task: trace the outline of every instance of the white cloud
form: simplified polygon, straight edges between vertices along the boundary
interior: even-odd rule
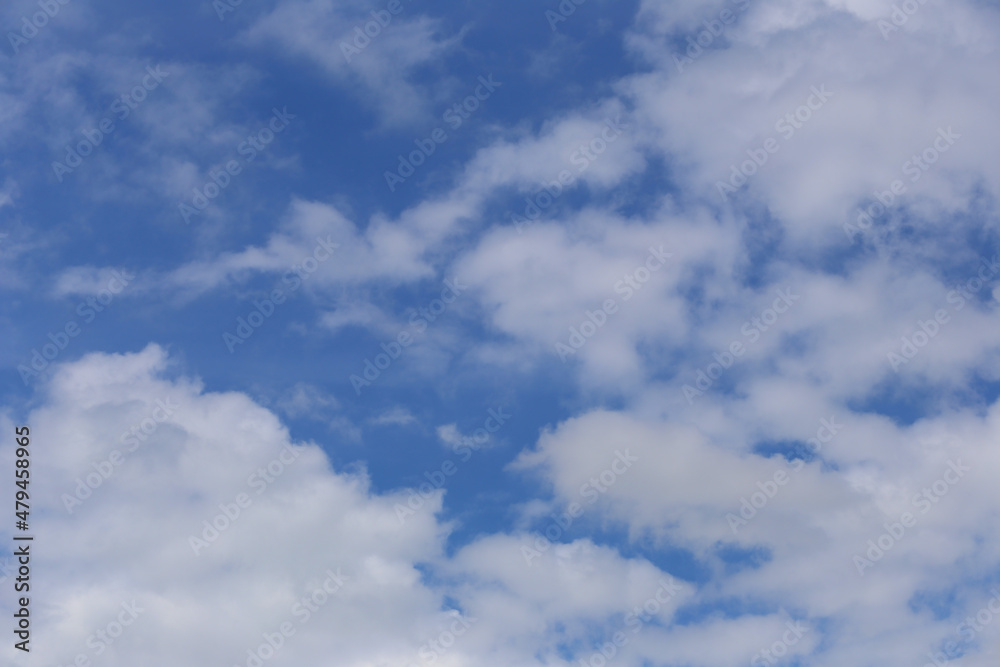
[[[821,634],[820,626],[837,627],[838,639],[809,660],[822,665],[860,660],[858,642],[865,643],[864,654],[895,665],[916,662],[939,640],[953,638],[956,624],[965,614],[958,610],[952,618],[936,619],[912,606],[918,592],[961,591],[962,606],[980,603],[980,581],[989,581],[1000,552],[1000,543],[977,528],[996,502],[996,491],[986,487],[997,472],[1000,461],[992,445],[1000,423],[1000,404],[993,404],[984,419],[964,411],[921,422],[906,430],[873,418],[850,421],[819,451],[822,459],[799,465],[748,453],[753,440],[735,439],[755,429],[756,416],[748,410],[731,437],[717,444],[689,426],[609,412],[594,412],[566,421],[540,438],[536,449],[523,453],[517,464],[518,469],[537,469],[554,484],[554,511],[570,511],[571,503],[581,504],[587,517],[622,522],[634,539],[649,534],[660,544],[685,545],[709,565],[720,543],[764,548],[771,554],[768,563],[728,575],[718,566],[699,600],[753,599],[769,605],[799,610],[796,615]],[[695,653],[704,664],[730,664],[738,658],[696,649],[710,624],[672,628],[669,641],[657,645],[671,660],[688,661]],[[884,555],[876,554],[860,575],[855,557],[868,558],[869,540],[883,540]],[[716,627],[717,633],[741,635],[740,626],[760,622],[747,617]],[[762,648],[781,637],[778,623],[774,635],[760,634],[747,645]],[[790,437],[804,440],[815,435],[818,422]],[[819,638],[815,635],[798,648],[816,648]],[[906,511],[914,521],[908,526],[897,525]],[[726,515],[738,517],[734,534]],[[820,461],[834,462],[837,468],[820,467]],[[758,439],[768,440],[777,434],[764,433]]]
[[[39,660],[64,664],[80,653],[96,660],[96,645],[88,636],[111,623],[133,602],[142,610],[101,658],[109,664],[167,665],[185,661],[240,664],[286,621],[294,629],[272,664],[319,664],[335,652],[345,664],[418,663],[421,646],[453,627],[457,615],[444,596],[457,601],[470,629],[445,659],[454,664],[478,664],[500,655],[522,664],[540,651],[555,655],[556,643],[567,638],[579,643],[596,623],[652,596],[666,575],[647,562],[620,558],[613,550],[582,545],[559,558],[559,577],[547,577],[544,589],[534,585],[540,571],[524,566],[515,539],[501,536],[480,541],[452,560],[442,555],[447,528],[435,520],[442,496],[435,492],[422,510],[400,523],[395,504],[406,502],[407,493],[372,494],[367,474],[336,472],[315,443],[295,443],[277,417],[239,393],[207,393],[198,381],[176,378],[165,351],[153,344],[137,354],[93,354],[58,368],[40,405],[25,419],[31,428],[34,535],[50,547],[33,552],[33,636],[50,638],[31,647]],[[329,578],[328,569],[346,580],[305,619],[297,601],[314,593]],[[429,565],[450,576],[434,584],[424,580],[417,565]],[[93,489],[67,512],[66,499],[89,481]],[[6,441],[4,463],[10,464],[15,449]],[[494,589],[498,580],[509,590],[498,599]],[[4,431],[10,439],[14,425],[5,416]],[[3,651],[12,660],[14,650],[9,644]],[[192,534],[206,541],[192,546]],[[205,523],[218,525],[216,536]]]
[[[279,281],[312,256],[309,287],[333,296],[338,309],[318,315],[329,335],[355,325],[395,335],[398,314],[375,302],[387,290],[455,272],[472,286],[457,315],[484,318],[489,340],[471,346],[458,325],[437,328],[422,360],[440,376],[454,350],[472,348],[469,358],[532,373],[589,321],[598,330],[568,358],[567,375],[583,396],[574,416],[551,428],[519,457],[513,472],[536,474],[553,499],[524,498],[522,526],[579,502],[584,526],[625,527],[635,544],[687,548],[708,577],[699,587],[690,586],[622,650],[622,664],[665,661],[724,666],[743,663],[783,635],[789,609],[811,629],[789,652],[814,665],[916,664],[984,601],[980,585],[995,573],[1000,544],[988,529],[997,504],[999,404],[966,405],[971,380],[1000,378],[996,302],[953,299],[954,280],[974,278],[982,261],[959,243],[967,227],[994,231],[997,14],[979,3],[925,4],[901,31],[883,39],[874,21],[892,10],[888,0],[755,0],[718,41],[678,72],[671,49],[736,2],[645,3],[628,42],[647,70],[618,82],[614,96],[585,111],[561,112],[535,132],[502,131],[464,165],[450,190],[417,203],[393,219],[377,213],[365,225],[324,202],[293,199],[285,218],[259,243],[192,260],[164,275],[146,274],[146,284],[191,295],[269,275]],[[150,609],[114,650],[122,664],[239,660],[330,567],[342,567],[351,584],[283,649],[281,659],[308,666],[336,653],[344,664],[411,664],[424,641],[452,623],[444,600],[457,601],[474,625],[441,664],[569,664],[591,653],[594,639],[655,592],[663,573],[649,563],[583,539],[551,547],[529,565],[522,547],[538,544],[528,533],[482,535],[447,558],[438,493],[401,528],[394,508],[408,493],[372,494],[367,476],[334,471],[317,445],[293,443],[277,417],[238,393],[206,393],[196,381],[167,378],[167,356],[155,345],[136,355],[87,357],[62,369],[31,419],[41,448],[59,453],[36,464],[44,504],[36,528],[55,548],[39,556],[42,580],[39,630],[56,636],[43,658],[68,661],[51,647],[78,646],[123,601],[136,597]],[[317,1],[282,4],[247,32],[249,44],[269,43],[317,63],[340,83],[359,82],[387,122],[405,122],[429,97],[409,77],[451,46],[434,21],[406,13],[348,65],[338,42],[371,7]],[[962,136],[907,188],[892,211],[850,246],[841,226],[905,172],[902,164],[949,126]],[[177,409],[70,518],[57,500],[147,418],[159,399],[177,402]],[[208,550],[194,558],[186,537],[247,487],[250,474],[285,450],[299,456]],[[512,192],[532,200],[564,170],[597,195],[612,194],[612,204],[547,209],[519,232],[495,200]],[[800,465],[754,453],[754,444],[802,442],[826,429],[823,419],[844,423],[815,460]],[[723,203],[714,185],[773,136],[780,146],[735,198]],[[300,384],[275,404],[289,417],[327,415],[339,406],[317,388]],[[641,207],[622,186],[662,165],[677,190]],[[855,559],[908,510],[918,521],[860,576]],[[689,405],[681,392],[736,341],[747,350]],[[108,273],[86,265],[56,276],[55,295],[94,293]],[[873,403],[929,396],[922,420],[904,426],[868,408]],[[644,264],[651,246],[673,253],[627,304],[617,284]],[[887,355],[922,330],[941,308],[949,317],[911,359],[894,370]],[[786,138],[775,124],[825,86],[833,95]],[[946,477],[960,459],[968,469],[923,511],[914,498]],[[766,551],[764,563],[731,567],[719,553],[723,545]],[[192,162],[166,161],[168,190],[198,177]],[[997,635],[991,626],[964,663],[984,665]],[[921,594],[953,600],[954,614],[941,619],[921,605]],[[672,626],[670,614],[688,600],[706,616]],[[769,323],[777,289],[796,294],[793,306]],[[368,423],[408,425],[416,418],[398,407]],[[81,104],[71,91],[51,101],[56,114],[72,114]],[[613,297],[620,307],[598,326],[590,315]],[[612,141],[593,144],[620,115],[626,129]],[[463,442],[457,424],[436,429],[445,445]],[[768,324],[755,339],[742,331],[756,317]],[[210,142],[226,146],[236,127],[224,127]],[[219,609],[241,613],[238,626],[220,620]],[[62,76],[74,68],[54,60],[44,65]],[[592,161],[580,147],[604,145]],[[726,614],[727,605],[764,612]],[[315,248],[337,245],[321,262]],[[622,403],[617,411],[581,407]],[[743,501],[765,499],[752,513]]]
[[[405,426],[415,423],[417,420],[408,409],[402,406],[396,406],[373,419],[372,423],[382,426],[386,425]]]
[[[684,50],[647,52],[655,71],[630,78],[622,89],[636,105],[635,118],[661,153],[685,167],[677,174],[683,185],[722,205],[715,183],[729,179],[732,165],[748,160],[746,151],[760,149],[766,139],[774,138],[780,147],[749,181],[745,192],[768,207],[797,243],[829,242],[845,221],[854,221],[857,205],[871,203],[875,189],[887,190],[894,179],[901,179],[908,189],[899,206],[916,207],[927,198],[949,212],[962,208],[975,187],[997,181],[989,110],[1000,92],[986,73],[993,65],[983,54],[995,48],[998,20],[994,11],[976,3],[953,3],[946,8],[925,3],[902,32],[883,40],[874,16],[888,17],[893,3],[852,3],[849,12],[839,3],[781,1],[723,4],[739,18],[709,44],[693,61],[678,67],[673,56],[684,57]],[[645,3],[644,10],[660,19],[637,24],[636,44],[660,43],[667,34],[697,37],[705,25],[692,25],[654,3]],[[902,169],[905,162],[933,144],[939,128],[950,128],[962,137],[914,182]],[[805,103],[813,86],[826,86],[833,96],[799,128],[777,127],[777,123]],[[951,216],[919,216],[920,226],[953,225]],[[702,20],[718,19],[720,8],[690,9]],[[927,96],[924,86],[928,80],[936,80],[934,96]]]
[[[387,3],[361,2],[342,3],[331,0],[286,0],[248,29],[242,39],[251,45],[273,44],[290,55],[309,60],[346,87],[354,89],[360,85],[364,101],[377,108],[386,124],[408,123],[427,113],[429,92],[411,80],[413,71],[438,59],[458,43],[460,36],[444,37],[440,21],[417,13],[420,8],[405,0],[395,3],[401,10],[397,13],[388,12]],[[362,30],[360,38],[355,28]]]
[[[93,296],[105,292],[115,294],[122,293],[136,275],[122,268],[82,266],[66,269],[57,277],[52,290],[52,296],[58,297],[82,295]]]
[[[330,411],[335,411],[340,408],[340,404],[335,397],[324,392],[315,386],[304,383],[297,383],[291,390],[279,398],[276,406],[289,417],[318,416]]]

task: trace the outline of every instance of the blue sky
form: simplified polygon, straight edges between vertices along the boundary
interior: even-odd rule
[[[963,666],[995,665],[998,634],[989,605],[1000,574],[1000,543],[987,527],[995,514],[1000,382],[995,75],[1000,19],[990,4],[837,0],[586,1],[485,3],[293,0],[144,3],[14,0],[0,9],[0,290],[2,459],[13,466],[15,425],[33,430],[36,533],[55,548],[38,555],[37,650],[0,649],[10,664],[69,664],[81,653],[96,664],[275,664],[460,665],[923,665],[939,651]],[[291,610],[339,566],[349,582],[301,626]],[[148,610],[104,651],[87,642],[133,599]],[[290,619],[297,630],[266,658],[266,635]],[[279,472],[258,495],[247,476],[273,462]],[[243,509],[208,539],[227,502]],[[219,622],[219,609],[239,610],[240,623]],[[426,645],[450,632],[455,644],[427,650]],[[128,433],[144,435],[135,451],[123,451]]]

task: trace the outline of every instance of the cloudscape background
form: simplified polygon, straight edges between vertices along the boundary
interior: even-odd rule
[[[0,650],[3,665],[459,667],[474,666],[996,666],[1000,650],[1000,246],[998,242],[1000,9],[980,0],[577,0],[489,3],[398,0],[224,0],[166,3],[89,0],[9,0],[0,9],[0,301],[1,495],[12,499],[16,426],[32,432],[32,652],[15,651],[10,632]],[[0,523],[0,607],[9,624],[14,609],[13,516]]]

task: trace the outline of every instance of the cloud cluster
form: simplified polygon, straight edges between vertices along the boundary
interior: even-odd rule
[[[633,67],[584,108],[565,108],[538,122],[491,130],[465,161],[448,168],[444,187],[363,219],[335,197],[292,194],[274,225],[211,241],[175,262],[142,269],[128,291],[174,304],[244,291],[254,281],[307,285],[318,335],[339,344],[362,327],[384,342],[397,336],[425,294],[455,276],[469,287],[419,347],[427,372],[397,382],[421,394],[454,356],[471,377],[502,370],[526,384],[542,379],[564,392],[568,416],[522,444],[507,472],[533,485],[511,525],[449,542],[456,526],[441,518],[449,498],[440,488],[376,492],[364,467],[333,470],[322,443],[295,442],[278,416],[240,392],[208,392],[155,343],[133,354],[95,354],[58,366],[28,417],[40,456],[37,461],[37,617],[40,660],[68,665],[79,653],[109,664],[241,664],[454,665],[701,664],[917,665],[934,662],[997,582],[1000,545],[991,527],[997,503],[1000,367],[996,189],[997,11],[981,2],[921,3],[902,20],[891,0],[687,0],[642,3],[623,43]],[[460,41],[414,4],[288,0],[252,18],[235,43],[240,49],[313,62],[337,87],[352,87],[385,125],[410,124],[437,99],[419,72],[449,56]],[[252,125],[221,119],[220,102],[258,79],[250,66],[206,68],[170,61],[163,102],[137,110],[131,142],[146,163],[119,181],[114,161],[94,155],[87,197],[112,199],[141,182],[173,207]],[[32,141],[56,153],[104,113],[72,83],[82,69],[95,70],[102,96],[128,91],[149,60],[35,50],[18,69],[3,61],[1,145],[24,151]],[[303,381],[273,402],[286,417],[324,420],[362,444],[363,431],[338,414],[347,402]],[[423,425],[422,411],[400,404],[358,420],[404,433],[415,423],[453,447],[468,440],[451,417]],[[103,262],[75,263],[44,283],[56,299],[98,293],[116,275]],[[963,666],[995,665],[998,625],[982,625],[961,648]],[[18,228],[0,242],[1,268],[19,290],[31,281],[7,268],[29,243],[47,243]],[[130,623],[113,642],[93,640],[130,609]],[[32,113],[60,130],[24,137]],[[661,553],[682,554],[686,578],[660,564]],[[17,184],[7,180],[0,201],[4,215],[17,199]],[[398,512],[416,492],[425,500],[403,523]]]
[[[452,665],[498,658],[525,661],[538,650],[554,651],[556,626],[573,623],[568,635],[582,641],[590,623],[612,616],[654,594],[665,574],[646,562],[582,544],[559,562],[561,569],[543,590],[531,583],[540,573],[523,567],[514,538],[491,537],[452,559],[442,555],[448,526],[436,520],[442,494],[435,491],[427,508],[401,524],[395,506],[406,501],[404,491],[373,495],[366,473],[335,471],[317,444],[293,442],[277,417],[239,393],[206,393],[198,381],[177,376],[163,348],[153,345],[133,355],[91,355],[60,368],[46,388],[44,402],[28,416],[34,452],[59,450],[59,457],[40,455],[33,464],[34,530],[40,546],[33,560],[33,609],[36,636],[49,638],[37,647],[38,660],[67,665],[79,655],[103,664],[254,664],[251,654],[270,655],[266,647],[281,643],[272,664],[319,664],[334,655],[345,664],[424,664],[431,649]],[[89,479],[99,479],[80,504],[63,502]],[[130,451],[119,464],[104,463],[115,450]],[[469,633],[452,648],[455,629],[464,627]],[[586,571],[599,571],[608,578],[586,582]],[[128,436],[146,434],[133,448]],[[440,577],[426,578],[427,568],[440,572]],[[4,443],[6,464],[14,451]]]

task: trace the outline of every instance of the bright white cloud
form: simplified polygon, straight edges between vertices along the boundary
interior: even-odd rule
[[[525,565],[512,538],[483,540],[451,560],[442,554],[447,527],[436,521],[442,495],[436,492],[418,512],[399,518],[408,493],[372,494],[366,473],[335,472],[317,444],[293,442],[277,417],[239,393],[206,393],[199,382],[176,376],[164,349],[153,345],[134,355],[91,355],[58,369],[41,404],[28,418],[34,452],[59,450],[60,456],[39,456],[32,470],[37,500],[33,510],[35,533],[49,548],[36,550],[33,560],[35,633],[51,638],[32,652],[44,661],[65,664],[80,654],[118,664],[162,665],[198,661],[240,665],[286,622],[292,630],[273,664],[318,664],[334,652],[347,664],[419,664],[421,649],[459,627],[469,634],[438,657],[451,664],[476,664],[500,655],[522,663],[540,650],[552,653],[561,638],[584,639],[590,625],[652,597],[668,576],[645,561],[623,559],[610,549],[583,546],[559,559],[560,577],[548,581],[544,591],[531,583],[541,573]],[[107,649],[95,633],[120,619],[130,623]],[[432,566],[455,580],[429,584],[417,566]],[[681,586],[664,600],[672,610],[691,590]],[[492,591],[499,580],[509,589],[502,603]],[[457,610],[444,601],[446,594],[462,606]],[[13,447],[6,446],[4,459],[10,464]],[[14,433],[9,419],[4,419],[6,433]],[[313,611],[301,599],[313,596]]]

